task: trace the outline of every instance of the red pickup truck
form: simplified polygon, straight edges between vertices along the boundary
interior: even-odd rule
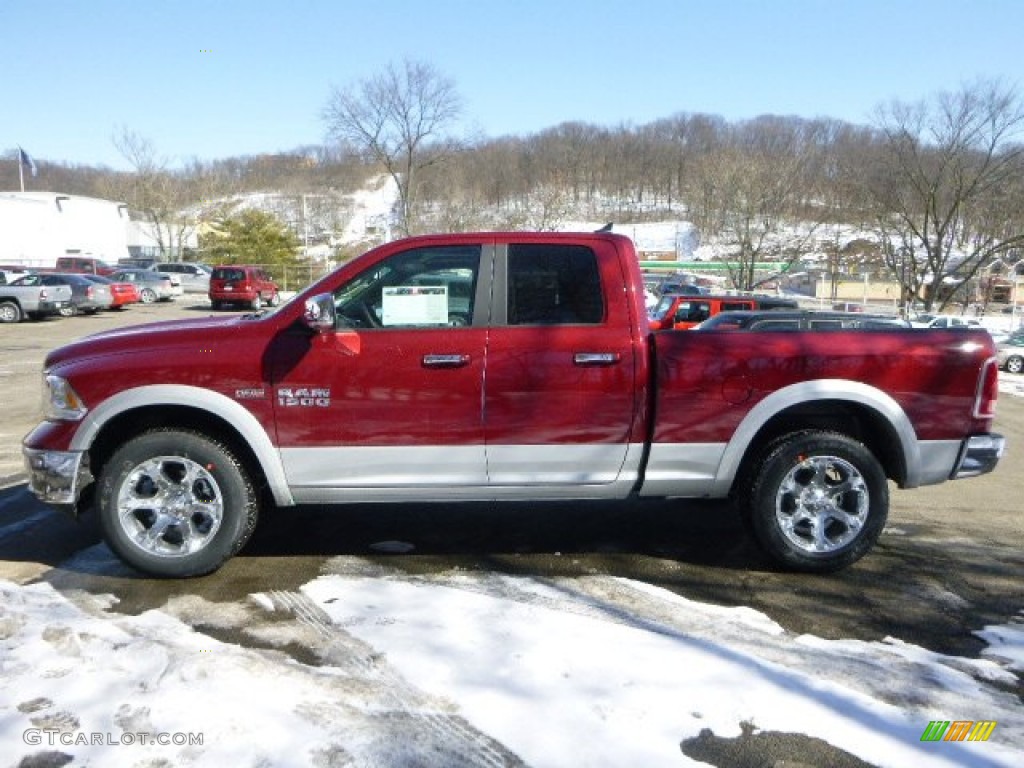
[[[240,550],[254,528],[261,505],[385,501],[599,499],[687,497],[736,499],[762,549],[783,566],[808,571],[834,571],[864,556],[881,533],[889,506],[887,477],[904,489],[989,472],[1001,457],[1005,439],[991,431],[998,388],[994,344],[984,331],[876,330],[763,333],[649,331],[642,279],[631,240],[614,234],[489,233],[416,237],[383,245],[350,262],[271,313],[159,323],[99,333],[49,353],[44,365],[46,420],[25,437],[23,448],[32,489],[44,501],[73,510],[95,506],[107,543],[125,561],[150,574],[178,577],[209,573]]]

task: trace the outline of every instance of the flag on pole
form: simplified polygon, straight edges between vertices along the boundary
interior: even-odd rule
[[[19,153],[21,166],[26,170],[30,172],[33,177],[37,176],[37,166],[31,157],[19,146]]]

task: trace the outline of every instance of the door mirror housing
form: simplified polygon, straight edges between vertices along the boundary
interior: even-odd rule
[[[320,334],[336,330],[336,313],[333,294],[329,293],[323,293],[306,300],[303,316],[303,321],[306,326],[315,332]]]

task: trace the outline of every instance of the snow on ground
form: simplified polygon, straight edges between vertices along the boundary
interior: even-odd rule
[[[72,755],[76,765],[135,766],[146,760],[193,766],[256,765],[512,765],[551,766],[696,765],[680,751],[680,742],[710,728],[719,737],[737,737],[742,725],[814,736],[878,766],[1016,766],[1024,763],[1024,708],[999,686],[1013,684],[1024,649],[1022,626],[989,627],[979,634],[993,644],[989,659],[949,658],[893,639],[875,643],[791,635],[758,611],[701,604],[646,584],[604,576],[550,581],[461,571],[416,578],[353,558],[336,558],[327,574],[292,592],[254,594],[246,603],[212,604],[190,595],[172,599],[162,610],[129,617],[109,611],[109,603],[88,595],[64,596],[45,583],[24,586],[0,582],[0,751],[9,765],[44,751]],[[983,743],[920,742],[930,720],[997,720],[991,740]],[[250,641],[260,639],[268,651],[214,639],[232,627]],[[302,638],[317,660],[282,652]],[[99,544],[90,555],[103,561],[112,556]],[[189,624],[222,630],[198,633]]]

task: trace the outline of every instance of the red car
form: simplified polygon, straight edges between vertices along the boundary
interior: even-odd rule
[[[275,306],[280,303],[279,290],[269,273],[257,266],[245,265],[224,265],[213,268],[208,293],[213,309],[218,309],[227,304],[242,304],[256,310],[260,309],[265,303],[271,306]]]
[[[113,300],[109,308],[111,309],[122,310],[126,306],[133,303],[138,303],[141,299],[139,291],[135,284],[127,282],[118,282],[114,281],[109,278],[98,275],[85,274],[83,277],[94,282],[103,284],[108,286]]]

